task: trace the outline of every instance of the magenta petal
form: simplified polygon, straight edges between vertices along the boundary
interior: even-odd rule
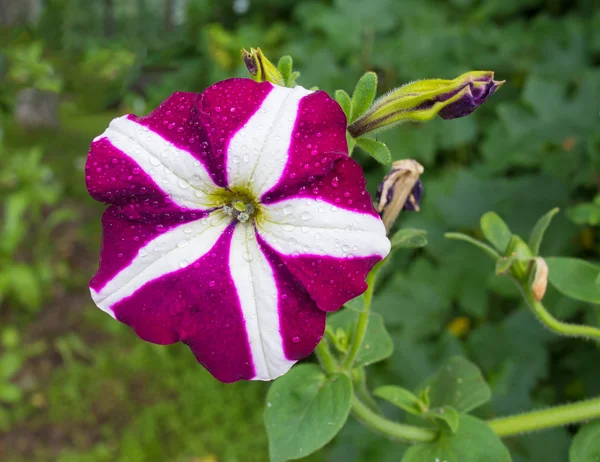
[[[266,253],[273,255],[282,262],[286,269],[292,276],[307,292],[321,311],[336,311],[345,303],[363,293],[367,287],[365,279],[369,272],[376,263],[381,261],[382,257],[377,255],[367,257],[339,258],[317,255],[285,255],[272,248],[262,237],[258,236],[259,243]]]
[[[229,79],[207,88],[202,94],[176,92],[148,115],[140,118],[131,115],[132,120],[144,125],[172,143],[177,147],[191,153],[204,165],[217,185],[223,187],[227,185],[226,181],[224,153],[229,140],[247,121],[256,111],[273,86],[269,83],[260,84],[249,79]]]
[[[283,342],[283,346],[286,357],[291,360],[299,360],[311,354],[321,339],[324,332],[326,319],[325,313],[319,309],[299,280],[288,270],[280,256],[257,236],[258,241],[263,253],[269,262],[274,273],[277,286],[280,324],[280,331]]]
[[[347,156],[348,151],[346,137],[346,118],[340,106],[323,91],[319,91],[308,95],[301,99],[299,104],[295,124],[292,132],[287,162],[278,183],[263,195],[263,201],[268,202],[295,195],[315,179],[327,173],[336,159]]]
[[[183,214],[184,220],[177,219],[177,223],[166,220],[158,224],[152,221],[148,222],[142,220],[138,221],[129,220],[116,206],[111,206],[104,213],[102,219],[103,235],[99,269],[90,282],[90,288],[99,291],[121,270],[128,266],[141,249],[156,237],[170,230],[176,225],[194,220],[202,217],[204,213],[199,213],[195,219]]]
[[[185,268],[165,275],[148,283],[129,297],[112,306],[116,318],[132,327],[142,339],[159,344],[170,343],[180,340],[189,346],[199,362],[221,382],[231,382],[241,379],[250,379],[255,377],[246,333],[235,286],[229,274],[229,249],[233,230],[231,226],[217,242],[209,253]]]
[[[198,119],[206,135],[206,139],[210,147],[210,153],[208,159],[212,166],[213,171],[218,172],[219,177],[218,185],[227,187],[226,162],[226,154],[228,145],[231,139],[248,121],[256,112],[273,87],[269,82],[258,83],[249,79],[242,79],[236,78],[223,81],[209,87],[202,93],[202,97],[198,106],[199,115]]]
[[[199,218],[205,213],[201,210],[191,209],[175,204],[165,193],[136,162],[114,146],[107,138],[99,138],[92,143],[86,164],[86,185],[91,196],[95,199],[105,203],[117,205],[123,216],[133,220],[151,220],[165,224],[177,222],[183,222]]]

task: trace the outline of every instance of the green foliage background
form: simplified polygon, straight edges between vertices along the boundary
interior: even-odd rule
[[[238,53],[242,47],[259,46],[274,60],[285,53],[293,56],[302,86],[351,90],[363,71],[377,71],[381,92],[419,78],[452,78],[470,69],[492,70],[508,83],[485,105],[468,118],[399,127],[379,137],[389,145],[394,160],[413,157],[425,165],[423,211],[401,216],[401,226],[428,230],[429,245],[423,249],[396,253],[374,302],[374,310],[383,316],[395,342],[395,353],[369,376],[373,386],[392,382],[412,389],[449,357],[461,353],[479,365],[492,388],[493,400],[476,414],[488,418],[600,394],[600,352],[592,343],[558,338],[542,328],[525,308],[515,290],[493,272],[493,265],[473,247],[443,239],[446,230],[477,234],[479,216],[492,209],[502,215],[515,233],[526,233],[538,217],[556,205],[562,210],[547,234],[541,255],[577,256],[597,262],[600,201],[594,202],[600,183],[600,3],[596,0],[342,0],[319,1],[265,0],[32,0],[29,21],[1,21],[0,34],[0,299],[0,459],[8,461],[117,462],[255,462],[267,460],[267,444],[262,418],[266,385],[258,383],[219,384],[204,371],[182,345],[161,347],[143,343],[129,330],[93,307],[85,285],[97,266],[102,206],[87,198],[82,171],[89,143],[115,116],[127,112],[145,113],[174,91],[200,91],[217,80],[246,74]],[[397,461],[405,449],[350,422],[339,436],[312,461]],[[507,440],[516,462],[566,462],[572,432],[566,428]],[[30,87],[59,94],[58,128],[24,129],[15,119],[18,92]],[[600,325],[598,307],[570,300],[550,289],[544,301],[559,318]],[[373,192],[386,170],[357,151]],[[26,2],[3,0],[0,4],[7,9]]]

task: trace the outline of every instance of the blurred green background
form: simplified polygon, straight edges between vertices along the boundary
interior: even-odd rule
[[[127,112],[146,113],[175,90],[200,91],[217,80],[246,74],[239,55],[241,47],[260,46],[273,61],[283,54],[293,55],[302,86],[351,90],[361,73],[375,69],[380,79],[380,93],[411,80],[436,77],[452,78],[470,69],[492,70],[508,83],[484,106],[468,118],[399,127],[379,137],[390,146],[394,159],[415,158],[425,166],[423,211],[401,216],[401,226],[427,228],[430,244],[424,249],[400,252],[388,267],[373,308],[383,314],[395,340],[395,355],[369,373],[372,385],[395,382],[411,389],[453,354],[464,354],[480,366],[493,389],[494,399],[478,413],[487,418],[600,394],[600,351],[592,343],[558,338],[539,326],[508,282],[493,274],[492,264],[473,247],[442,239],[446,230],[476,233],[480,214],[493,209],[500,213],[516,233],[525,233],[540,215],[555,206],[562,207],[545,240],[542,255],[569,255],[599,260],[600,179],[600,3],[596,0],[233,0],[0,0],[0,401],[0,461],[119,462],[262,462],[268,459],[262,416],[266,383],[219,384],[202,369],[183,345],[160,347],[139,341],[132,332],[93,307],[86,284],[97,267],[102,207],[87,196],[82,172],[91,138],[101,133],[113,117]],[[352,420],[332,444],[310,461],[400,461],[404,447],[367,432]],[[507,440],[516,462],[565,462],[571,434],[567,428]],[[600,311],[594,306],[569,300],[550,290],[545,299],[552,312],[562,319],[599,325]],[[386,170],[358,152],[373,192]]]

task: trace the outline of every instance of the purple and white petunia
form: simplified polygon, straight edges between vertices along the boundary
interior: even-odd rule
[[[366,290],[365,277],[372,267],[389,253],[390,247],[383,224],[374,209],[359,165],[347,155],[346,119],[339,105],[322,91],[312,92],[300,87],[292,89],[245,79],[232,79],[215,84],[202,93],[174,93],[147,117],[125,116],[113,120],[107,130],[93,141],[86,165],[86,183],[92,198],[110,205],[102,217],[103,241],[99,270],[90,282],[92,297],[100,309],[133,328],[140,338],[160,345],[182,341],[190,347],[198,361],[223,383],[244,379],[271,380],[285,373],[296,361],[311,354],[323,335],[327,311],[334,311]]]

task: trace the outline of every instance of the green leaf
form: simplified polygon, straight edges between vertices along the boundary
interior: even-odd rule
[[[451,406],[444,406],[440,408],[434,409],[429,411],[423,415],[424,417],[438,421],[443,422],[452,433],[456,433],[459,427],[459,423],[460,415],[456,409]]]
[[[428,243],[426,235],[427,235],[427,231],[421,229],[405,228],[406,229],[401,229],[396,232],[391,239],[392,249],[405,248],[417,248],[424,247]]]
[[[449,359],[447,363],[437,372],[425,381],[418,389],[424,389],[429,387],[430,406],[433,408],[442,407],[448,405],[452,406],[460,412],[468,412],[488,402],[491,398],[491,392],[490,388],[484,379],[478,367],[463,357],[456,356]]]
[[[494,212],[487,212],[481,217],[480,224],[483,233],[485,237],[500,253],[504,254],[511,239],[512,233],[504,221]]]
[[[351,406],[352,384],[349,378],[343,374],[327,377],[315,364],[304,364],[295,367],[285,375],[274,382],[267,395],[267,406],[265,412],[265,421],[269,442],[270,462],[280,462],[302,458],[314,452],[324,446],[340,431],[347,419]]]
[[[335,95],[335,99],[345,113],[347,120],[349,120],[351,111],[352,103],[349,95],[343,90],[336,90]]]
[[[382,142],[365,137],[356,138],[356,144],[360,147],[378,162],[384,164],[389,164],[391,161],[391,153],[388,147]]]
[[[496,261],[500,258],[500,255],[491,247],[486,244],[471,237],[465,234],[451,232],[453,233],[445,233],[444,236],[445,238],[450,239],[461,240],[469,243],[479,248],[489,255],[493,259]]]
[[[12,255],[26,235],[27,222],[24,218],[28,205],[29,199],[26,192],[9,195],[4,204],[4,226],[2,232],[3,239],[0,245],[1,249],[8,255]]]
[[[0,378],[9,379],[15,375],[19,370],[23,364],[23,357],[15,352],[5,352],[0,355]]]
[[[377,75],[373,72],[366,72],[359,80],[354,90],[352,97],[352,104],[350,120],[348,122],[350,123],[356,120],[368,110],[372,104],[376,95],[377,85]]]
[[[391,338],[385,327],[383,319],[378,313],[370,313],[368,327],[363,342],[355,360],[355,366],[366,366],[382,360],[390,356],[393,351],[393,343]],[[339,327],[346,331],[351,336],[360,313],[349,309],[343,309],[329,316],[327,321],[330,329],[335,333]]]
[[[594,202],[595,203],[585,203],[579,204],[571,208],[567,212],[568,216],[575,224],[582,225],[589,225],[596,226],[600,224],[600,206]]]
[[[20,400],[22,395],[21,389],[16,385],[12,383],[8,382],[0,382],[0,402],[10,403],[14,403]]]
[[[11,266],[10,276],[12,295],[17,301],[30,310],[38,309],[41,302],[41,295],[40,283],[36,277],[33,268],[24,264],[20,264]]]
[[[529,246],[534,256],[537,256],[545,233],[553,217],[559,212],[559,208],[554,208],[541,217],[535,225],[531,233],[529,240]]]
[[[405,452],[402,462],[423,462],[428,461],[433,462],[437,461],[452,462],[511,462],[511,455],[500,439],[485,422],[468,415],[460,415],[458,431],[454,434],[448,429],[442,428],[439,438],[434,442],[415,445]]]
[[[549,269],[548,277],[550,282],[558,291],[571,298],[592,303],[600,303],[600,286],[596,282],[599,276],[600,270],[597,266],[580,259],[564,257],[552,257],[545,259]]]
[[[423,413],[423,410],[421,406],[425,406],[418,397],[408,390],[404,388],[396,386],[383,386],[377,388],[373,391],[373,395],[383,399],[400,408],[414,415],[419,415]]]
[[[600,421],[599,421],[589,423],[581,428],[573,439],[569,453],[569,462],[600,462]]]

